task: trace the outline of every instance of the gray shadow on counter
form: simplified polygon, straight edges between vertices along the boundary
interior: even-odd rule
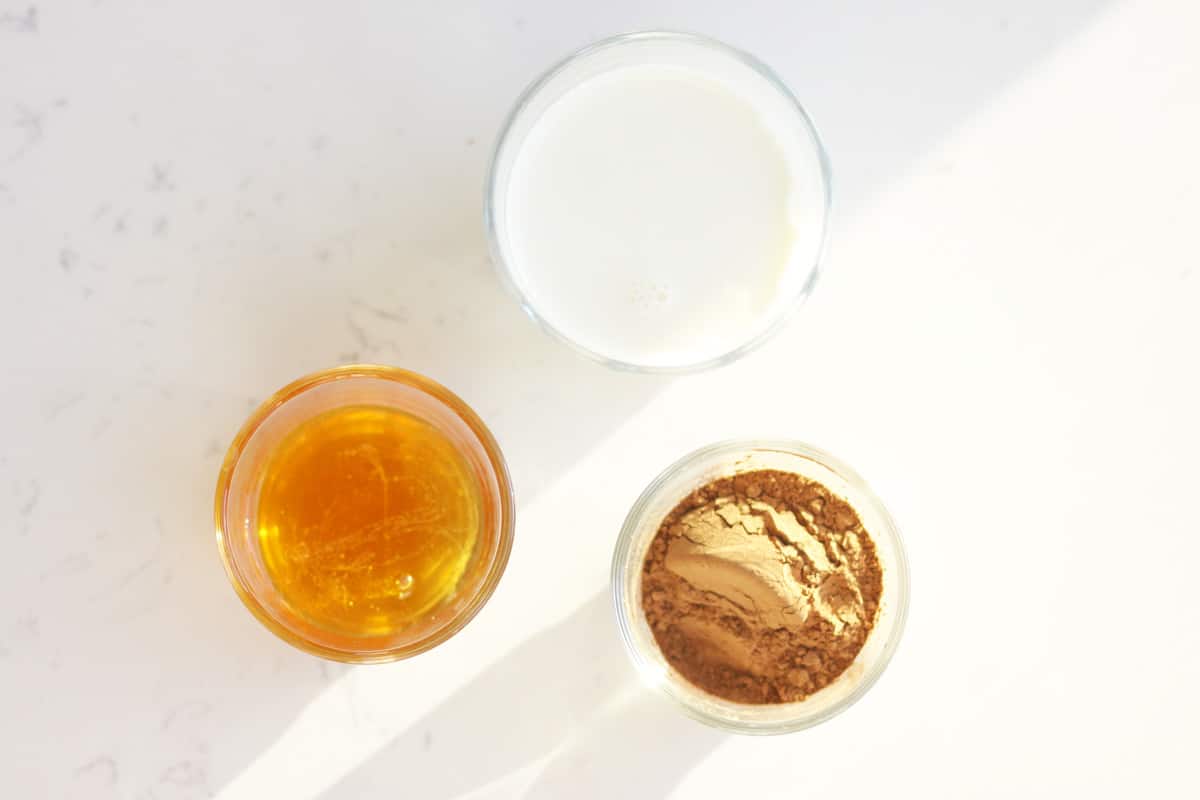
[[[551,628],[526,640],[324,793],[324,800],[391,797],[402,783],[406,794],[426,800],[446,800],[486,786],[528,768],[535,776],[517,776],[526,798],[608,798],[626,795],[631,774],[637,776],[640,797],[664,797],[698,763],[727,736],[685,717],[668,702],[640,685],[617,637],[609,594],[600,593]]]
[[[225,447],[247,413],[271,391],[305,371],[352,359],[398,364],[435,377],[469,400],[497,435],[508,462],[522,508],[652,396],[662,379],[613,372],[582,359],[540,333],[503,292],[476,250],[478,239],[462,234],[422,269],[409,270],[395,285],[437,283],[443,288],[402,324],[376,312],[394,313],[375,296],[348,303],[331,313],[309,315],[305,325],[276,344],[248,336],[240,342],[277,375],[238,395],[149,379],[114,396],[111,419],[79,420],[79,427],[108,426],[84,456],[106,499],[94,530],[30,532],[24,546],[68,548],[69,555],[47,567],[46,586],[70,586],[28,614],[13,611],[24,652],[17,659],[0,650],[0,667],[14,685],[58,685],[50,704],[23,699],[13,713],[40,716],[44,748],[54,727],[79,755],[57,773],[54,794],[61,797],[212,796],[237,779],[283,734],[307,705],[353,668],[299,653],[263,629],[235,598],[218,559],[212,528],[213,490]],[[591,695],[577,695],[578,660],[554,666],[561,652],[576,658],[591,638],[605,641],[603,680],[612,680],[616,661],[610,618],[593,613],[531,643],[479,690],[519,700],[526,681],[545,682],[547,667],[566,675],[557,687],[581,715],[589,712]],[[474,741],[484,765],[496,747],[539,749],[554,733],[547,716],[530,716],[530,741],[497,728],[493,744],[471,739],[473,695],[447,715],[438,752],[461,751],[451,740]],[[85,636],[48,638],[69,617],[93,631]],[[458,767],[427,773],[430,797],[436,780],[451,780]],[[79,718],[104,722],[103,734],[72,722]],[[357,359],[340,358],[340,352],[358,347]],[[442,324],[455,327],[454,336],[438,336]],[[286,327],[283,315],[267,324]],[[240,337],[226,333],[232,347]]]
[[[616,372],[583,359],[532,326],[493,275],[464,181],[444,188],[463,211],[422,232],[420,259],[402,269],[404,245],[392,248],[395,231],[363,225],[355,234],[356,257],[333,262],[345,294],[323,297],[302,286],[292,290],[290,301],[262,306],[242,316],[253,325],[211,331],[220,346],[235,349],[260,375],[235,396],[148,379],[122,394],[120,416],[110,429],[111,450],[98,456],[125,467],[120,474],[103,477],[115,501],[129,508],[138,524],[109,526],[108,539],[91,543],[90,571],[107,586],[113,609],[107,641],[112,660],[91,658],[72,641],[57,645],[56,676],[81,693],[95,684],[128,698],[123,715],[102,700],[78,700],[89,716],[110,719],[105,738],[88,736],[87,752],[67,779],[78,797],[104,797],[114,786],[131,796],[174,791],[181,798],[213,796],[245,773],[311,702],[352,668],[299,653],[265,631],[235,599],[217,558],[212,529],[213,490],[224,449],[249,411],[281,385],[307,372],[349,362],[372,362],[402,366],[444,383],[474,407],[498,439],[509,466],[519,507],[524,506],[650,399],[667,379]],[[287,263],[238,257],[237,270],[268,280]],[[534,661],[552,661],[557,644],[549,640],[517,671],[539,676]]]
[[[94,528],[68,532],[34,526],[24,544],[65,554],[47,567],[46,586],[68,586],[33,612],[12,611],[13,622],[0,618],[0,636],[13,627],[26,651],[11,659],[0,650],[0,669],[12,685],[57,685],[50,702],[22,697],[13,714],[38,718],[38,748],[63,753],[46,790],[55,797],[212,797],[246,774],[310,703],[352,668],[299,653],[264,630],[238,602],[220,565],[213,537],[213,492],[224,451],[247,415],[278,388],[305,373],[354,361],[399,365],[441,382],[473,406],[496,436],[510,468],[518,505],[523,508],[661,390],[667,378],[616,372],[579,356],[537,329],[503,288],[489,263],[480,214],[481,159],[462,167],[447,153],[414,162],[404,177],[363,175],[361,192],[348,197],[323,196],[306,183],[343,169],[331,144],[324,173],[280,170],[249,183],[243,201],[255,211],[255,245],[244,244],[245,230],[232,223],[196,252],[180,252],[175,267],[195,276],[195,300],[145,312],[145,363],[134,380],[80,367],[91,393],[105,398],[91,419],[77,421],[88,446],[71,441],[70,459],[88,467],[88,480],[103,492]],[[223,354],[220,365],[179,379],[161,363],[202,347]],[[553,660],[554,640],[547,640],[521,669],[543,680],[533,660]],[[69,619],[89,630],[88,636],[47,636]],[[414,204],[412,186],[433,186]],[[46,495],[43,508],[72,498]],[[68,409],[55,421],[59,427],[73,423]],[[291,205],[274,206],[274,195],[292,198]],[[243,243],[222,248],[223,236]]]

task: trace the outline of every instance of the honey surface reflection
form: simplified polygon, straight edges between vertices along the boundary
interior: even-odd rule
[[[280,594],[294,612],[314,624],[342,635],[361,637],[387,636],[413,624],[452,596],[474,553],[481,520],[481,497],[477,478],[451,441],[430,424],[404,412],[380,406],[362,405],[337,408],[306,421],[281,442],[268,461],[257,504],[258,535],[265,567]]]

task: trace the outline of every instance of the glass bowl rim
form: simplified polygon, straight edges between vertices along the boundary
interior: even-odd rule
[[[773,69],[749,53],[719,40],[700,34],[664,29],[649,29],[629,32],[605,38],[582,47],[556,62],[526,86],[503,121],[492,152],[485,181],[483,216],[491,259],[507,291],[515,297],[525,314],[548,335],[588,358],[615,369],[632,372],[659,374],[684,374],[704,371],[736,361],[773,338],[799,309],[812,292],[824,265],[832,210],[832,170],[826,149],[816,124],[794,93]],[[603,50],[648,41],[662,41],[697,45],[732,57],[755,71],[787,101],[810,136],[819,167],[822,197],[821,228],[811,271],[808,278],[788,300],[781,304],[770,323],[754,336],[726,352],[695,362],[666,365],[649,365],[612,358],[585,346],[563,333],[539,313],[535,305],[520,288],[508,259],[504,255],[496,220],[495,199],[499,191],[499,163],[507,147],[514,127],[543,88],[572,65]]]
[[[425,376],[397,367],[372,364],[350,364],[317,371],[297,378],[272,394],[248,416],[228,448],[218,476],[214,505],[215,536],[219,555],[226,574],[240,600],[261,624],[281,639],[302,651],[331,660],[359,664],[392,662],[424,652],[449,639],[469,623],[490,598],[505,570],[511,553],[515,524],[515,501],[510,475],[498,443],[483,421],[468,404],[444,386]],[[446,407],[461,419],[477,438],[491,466],[497,485],[499,500],[496,552],[483,579],[470,602],[445,624],[426,637],[382,650],[356,651],[340,649],[303,637],[280,622],[268,611],[244,580],[227,540],[225,509],[235,468],[252,436],[274,412],[290,400],[322,384],[356,377],[375,378],[394,381],[418,390]]]
[[[804,442],[787,439],[739,439],[720,441],[691,451],[660,472],[638,496],[624,520],[614,551],[610,571],[613,608],[622,642],[642,681],[667,697],[688,716],[713,727],[740,734],[765,735],[790,733],[818,725],[845,711],[863,697],[885,672],[902,638],[907,621],[910,599],[910,575],[907,555],[899,529],[882,502],[858,473],[830,453]],[[633,632],[634,616],[641,611],[625,604],[625,585],[640,573],[641,561],[637,563],[631,575],[626,569],[632,547],[646,509],[668,483],[685,469],[709,460],[723,459],[754,451],[779,452],[812,460],[835,473],[853,489],[856,497],[867,503],[884,524],[882,532],[869,531],[873,539],[887,539],[896,555],[894,567],[897,590],[894,625],[879,654],[852,692],[821,712],[777,720],[759,721],[734,720],[702,709],[689,702],[685,696],[672,690],[671,678],[659,675],[661,669],[644,650]],[[800,710],[805,703],[801,702],[793,704]]]

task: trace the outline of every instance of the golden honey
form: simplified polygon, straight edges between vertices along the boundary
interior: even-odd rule
[[[299,616],[330,632],[353,637],[385,637],[412,625],[452,596],[474,553],[481,523],[481,492],[477,477],[449,439],[429,423],[397,409],[371,405],[337,407],[303,423],[281,442],[267,462],[257,504],[257,533],[266,570],[284,602]]]

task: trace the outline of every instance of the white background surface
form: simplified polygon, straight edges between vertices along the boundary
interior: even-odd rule
[[[371,798],[1195,796],[1197,621],[1200,275],[1196,225],[1200,212],[1200,10],[1187,0],[815,3],[582,3],[52,2],[0,1],[0,612],[0,795],[9,798]],[[678,380],[616,373],[582,361],[538,332],[500,290],[488,267],[480,221],[481,182],[491,140],[516,92],[548,63],[596,37],[652,25],[711,33],[756,53],[787,78],[823,130],[835,169],[836,218],[826,272],[811,302],[775,341],[731,368]],[[511,463],[520,502],[514,556],[494,599],[462,634],[409,663],[355,669],[317,661],[278,642],[245,612],[226,583],[211,537],[212,490],[221,453],[250,408],[292,377],[352,359],[398,364],[429,374],[463,395],[493,427]],[[611,546],[628,504],[658,470],[692,447],[742,434],[801,438],[837,453],[867,477],[905,530],[914,575],[911,623],[892,666],[862,703],[816,730],[769,740],[730,737],[694,724],[638,686],[617,639],[604,593]]]

